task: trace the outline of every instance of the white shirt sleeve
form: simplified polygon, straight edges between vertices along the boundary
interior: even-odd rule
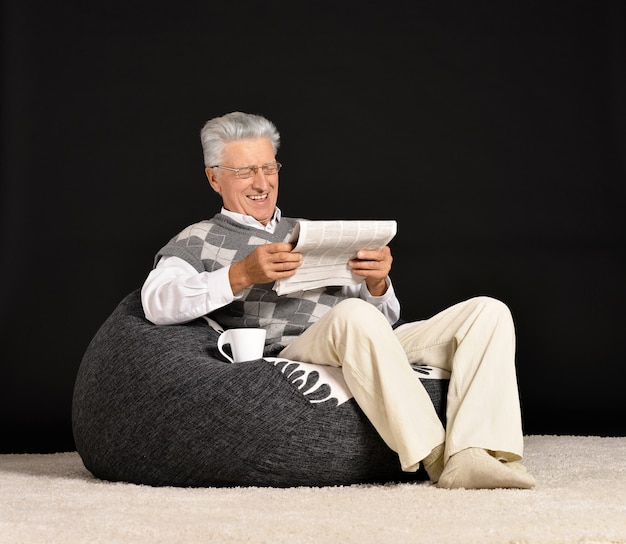
[[[360,298],[374,305],[385,316],[389,323],[393,325],[400,317],[400,303],[395,293],[393,286],[389,277],[386,278],[387,290],[382,296],[374,296],[370,294],[364,281],[357,285],[344,286],[342,290],[344,294],[351,297]]]
[[[199,272],[191,265],[184,260],[174,256],[162,257],[157,265],[149,274],[142,287],[141,294],[142,305],[147,319],[157,325],[168,325],[187,322],[207,314],[230,303],[237,298],[232,292],[228,276],[230,265],[212,272]]]

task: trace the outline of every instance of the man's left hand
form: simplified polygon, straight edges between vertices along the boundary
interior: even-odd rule
[[[386,292],[387,286],[386,279],[391,269],[393,258],[389,247],[385,246],[380,250],[359,250],[356,255],[356,258],[349,261],[349,265],[355,274],[364,277],[369,291],[374,296],[381,296]]]

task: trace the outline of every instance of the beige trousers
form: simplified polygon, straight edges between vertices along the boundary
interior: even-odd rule
[[[513,321],[508,307],[500,301],[487,297],[476,297],[450,307],[429,319],[405,324],[393,330],[383,315],[372,305],[360,299],[348,299],[338,304],[282,351],[280,356],[294,360],[341,367],[346,382],[356,401],[387,445],[398,454],[402,469],[409,472],[416,471],[421,460],[440,444],[445,442],[444,462],[453,454],[469,447],[478,447],[493,451],[500,458],[510,461],[522,459],[523,437],[515,364],[515,334]],[[442,368],[451,372],[447,403],[447,422],[445,430],[438,418],[428,394],[409,364],[416,363]]]

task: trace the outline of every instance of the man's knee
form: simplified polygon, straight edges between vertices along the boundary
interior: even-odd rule
[[[359,298],[348,298],[338,303],[333,309],[333,319],[344,321],[353,325],[362,322],[368,322],[372,320],[376,322],[383,322],[388,323],[383,314],[373,305]]]
[[[513,322],[512,314],[508,306],[500,300],[489,296],[480,296],[473,299],[477,304],[481,306],[483,312],[488,315],[492,316],[498,320]]]

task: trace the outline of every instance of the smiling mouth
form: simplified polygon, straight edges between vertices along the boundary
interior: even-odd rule
[[[261,201],[267,199],[268,195],[266,192],[265,194],[261,195],[249,195],[248,198],[255,201]]]

